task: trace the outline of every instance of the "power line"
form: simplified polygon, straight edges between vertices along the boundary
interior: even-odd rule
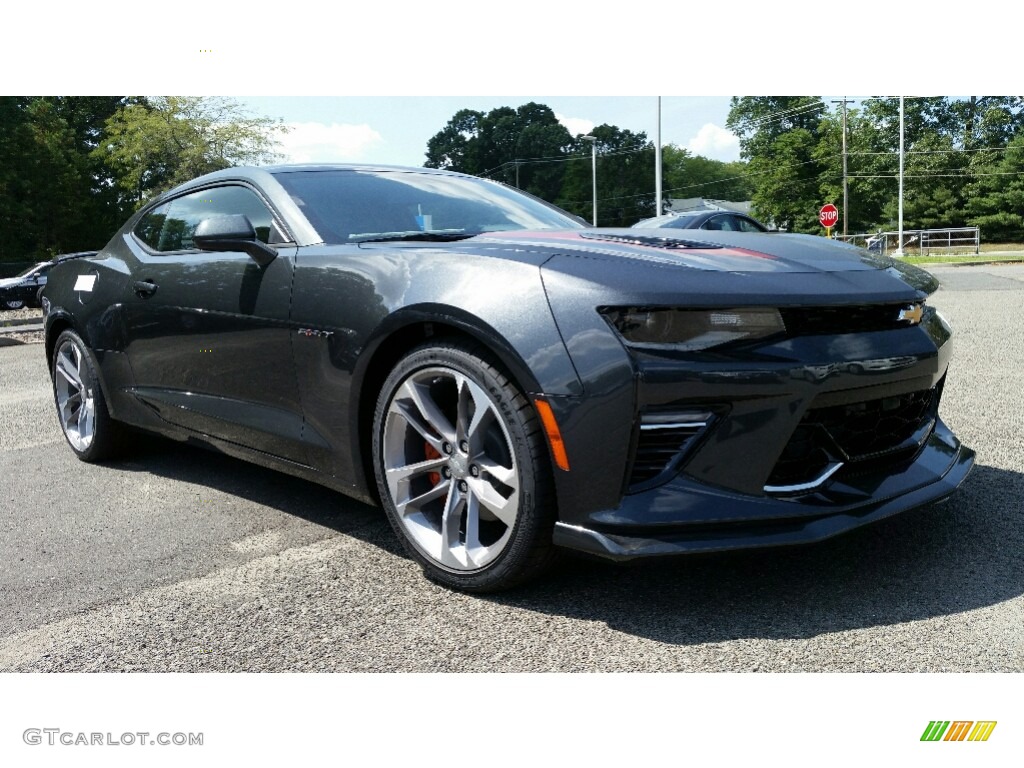
[[[990,147],[988,148],[976,148],[972,149],[964,148],[955,148],[936,150],[913,150],[906,152],[907,155],[920,154],[941,154],[958,153],[981,152],[1004,152],[1014,150],[1024,150],[1022,147]],[[849,155],[868,156],[897,155],[899,151],[890,151],[868,152],[850,152]]]
[[[942,173],[904,174],[904,178],[960,178],[971,179],[980,177],[995,176],[1024,175],[1024,171],[1010,171],[1006,172]],[[863,178],[867,179],[884,178],[898,178],[898,174],[871,174],[855,175],[851,174],[849,178]],[[839,176],[832,175],[837,178]]]
[[[786,110],[746,121],[737,124],[737,129],[743,131],[752,130],[756,130],[776,122],[780,122],[802,116],[828,108],[823,102],[815,105],[805,105],[801,107],[790,110]]]
[[[567,162],[575,160],[591,160],[591,154],[584,155],[572,155],[560,157],[514,159],[488,170],[474,175],[485,177],[508,166],[519,165]],[[598,158],[614,157],[645,152],[654,152],[654,146],[647,146],[631,150],[621,150],[599,153]]]

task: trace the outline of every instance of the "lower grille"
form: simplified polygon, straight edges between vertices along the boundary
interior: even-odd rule
[[[767,489],[798,486],[831,475],[826,470],[841,463],[844,473],[856,473],[887,467],[913,458],[934,425],[941,388],[941,383],[937,388],[863,402],[808,410],[787,444],[766,484]]]
[[[928,390],[908,394],[848,405],[817,409],[810,412],[811,417],[826,430],[849,459],[854,460],[866,458],[894,449],[914,434],[926,418],[932,415],[935,390]]]
[[[640,429],[628,484],[628,492],[644,490],[665,481],[677,472],[686,456],[695,446],[714,418],[710,412],[686,412],[669,414],[646,414],[641,417]]]

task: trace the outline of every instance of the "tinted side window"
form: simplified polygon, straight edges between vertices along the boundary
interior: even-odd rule
[[[694,218],[690,216],[679,216],[674,218],[663,226],[670,228],[686,229],[691,227]]]
[[[247,216],[255,229],[258,239],[266,243],[271,242],[271,233],[274,227],[271,212],[259,197],[249,189],[238,185],[212,188],[196,192],[176,198],[156,208],[141,219],[134,232],[144,242],[156,251],[167,252],[194,249],[192,234],[203,219],[226,215],[243,214]]]
[[[135,227],[134,233],[138,238],[152,249],[157,250],[166,217],[170,204],[164,203],[146,214]]]
[[[738,230],[745,232],[763,232],[764,230],[753,221],[744,217],[739,216],[735,217],[738,224]]]
[[[726,215],[712,216],[701,228],[705,230],[717,230],[732,231],[736,228],[734,227],[730,217]]]

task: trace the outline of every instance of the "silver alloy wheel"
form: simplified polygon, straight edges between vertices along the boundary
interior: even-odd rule
[[[15,300],[5,300],[4,304],[8,309],[13,310],[21,309],[24,305],[24,302],[21,300]]]
[[[87,370],[84,350],[68,338],[60,345],[55,358],[55,388],[58,411],[64,433],[73,447],[80,452],[87,451],[93,440],[96,421],[96,411],[92,385],[84,380],[89,378]]]
[[[493,562],[510,542],[519,509],[520,477],[509,432],[495,402],[481,386],[459,371],[446,367],[430,367],[407,376],[396,389],[389,402],[383,430],[381,449],[388,491],[403,528],[418,550],[444,568],[461,572],[478,570]]]

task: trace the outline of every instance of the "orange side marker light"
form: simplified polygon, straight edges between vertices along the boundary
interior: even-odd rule
[[[550,406],[545,400],[537,398],[535,404],[550,445],[556,465],[564,471],[570,471],[569,463],[565,447],[557,422]]]

